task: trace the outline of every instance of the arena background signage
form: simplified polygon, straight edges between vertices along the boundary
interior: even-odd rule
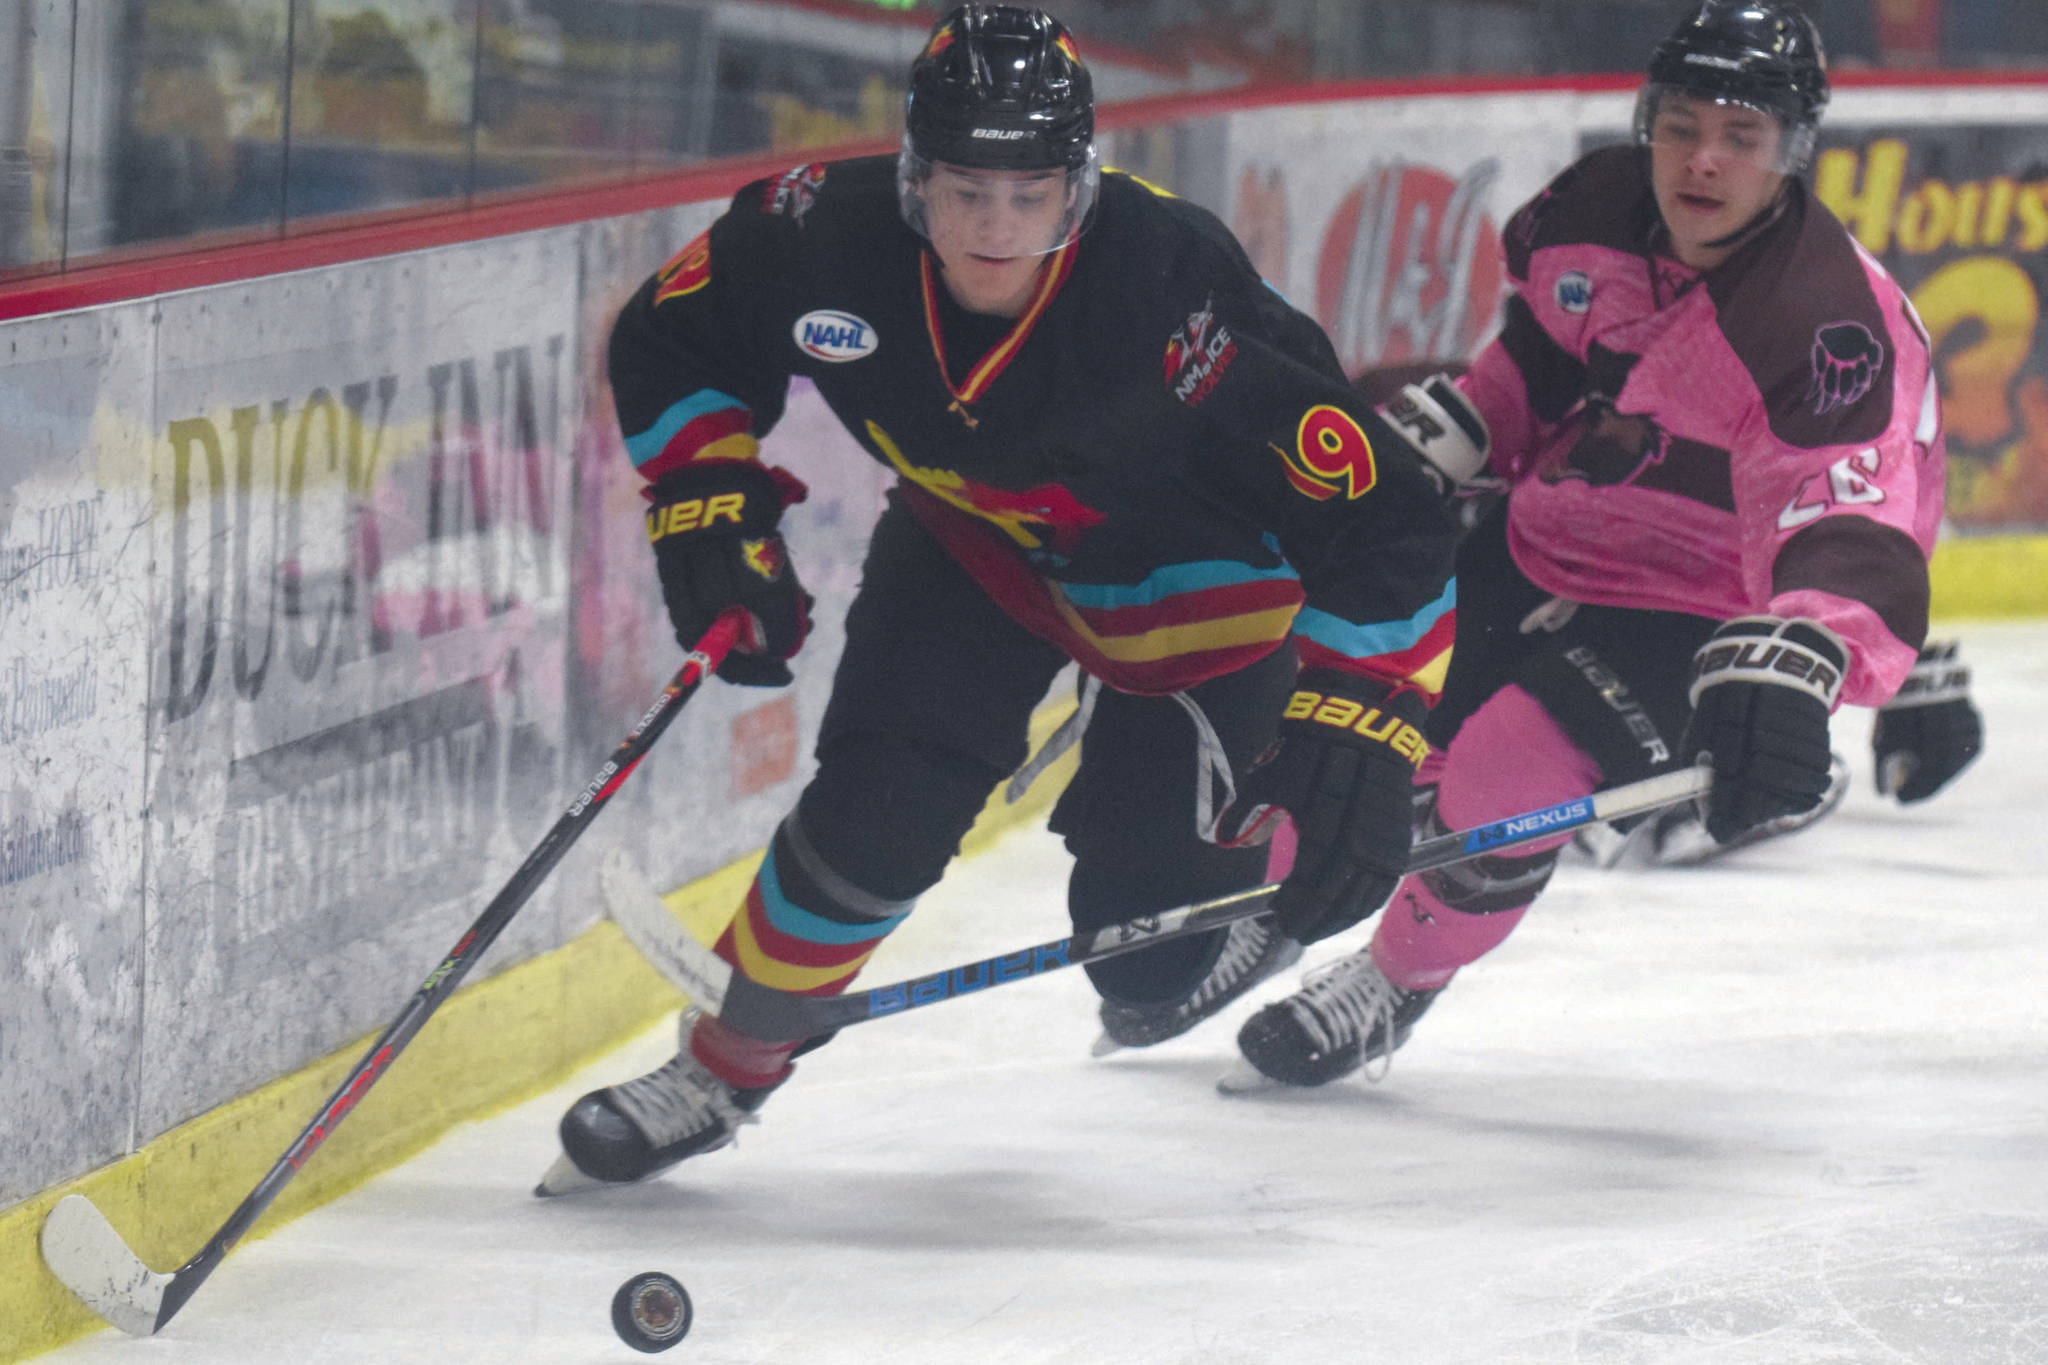
[[[2048,333],[2041,324],[2048,287],[2048,128],[2006,124],[1862,128],[1824,133],[1814,172],[1815,191],[1908,291],[1933,343],[1941,384],[1949,463],[1947,512],[1954,529],[1964,532],[2030,530],[2048,526]]]

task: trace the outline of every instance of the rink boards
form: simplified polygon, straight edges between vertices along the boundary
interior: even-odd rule
[[[711,220],[719,199],[0,324],[0,898],[11,946],[0,967],[0,1360],[89,1325],[36,1263],[32,1237],[43,1208],[79,1176],[164,1264],[188,1255],[304,1121],[365,1036],[382,1025],[550,823],[679,662],[640,540],[638,482],[620,449],[601,375],[605,330],[627,292]],[[801,385],[766,451],[811,484],[788,529],[821,624],[788,693],[708,688],[510,929],[475,983],[436,1021],[279,1210],[286,1215],[417,1147],[457,1119],[526,1094],[606,1045],[670,1000],[595,920],[598,858],[622,846],[662,885],[694,887],[703,924],[733,902],[754,853],[799,789],[883,479]],[[1510,212],[1586,146],[1623,133],[1629,96],[1545,89],[1276,104],[1114,128],[1106,159],[1216,209],[1275,286],[1323,321],[1350,369],[1469,353],[1491,330],[1501,287],[1498,238]],[[2034,529],[2048,520],[2048,434],[2027,424],[2048,406],[2048,339],[2037,335],[2048,200],[2048,86],[1842,90],[1815,171],[1823,194],[1913,292],[1948,367],[1956,529],[1937,566],[1937,609],[1951,616],[2042,611]]]

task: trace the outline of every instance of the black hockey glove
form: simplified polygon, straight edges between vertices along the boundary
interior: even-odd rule
[[[811,597],[800,584],[777,528],[784,505],[802,500],[807,490],[794,476],[747,461],[723,460],[691,465],[663,476],[649,490],[652,503],[646,521],[668,612],[679,643],[691,649],[725,609],[738,605],[748,612],[748,628],[716,672],[731,684],[782,687],[793,680],[785,661],[799,651],[810,628]]]
[[[1411,845],[1412,776],[1429,749],[1419,729],[1427,710],[1417,694],[1333,670],[1304,671],[1281,717],[1279,740],[1240,785],[1234,808],[1242,812],[1232,844],[1260,842],[1269,835],[1281,808],[1294,818],[1298,842],[1294,867],[1273,898],[1272,910],[1279,929],[1302,944],[1318,941],[1360,922],[1387,900],[1404,873]]]
[[[1705,799],[1704,824],[1715,841],[1726,844],[1767,821],[1813,809],[1828,788],[1830,763],[1828,722],[1848,665],[1846,647],[1832,631],[1811,620],[1757,616],[1726,621],[1696,653],[1690,695],[1694,711],[1682,750],[1696,758],[1706,754],[1713,773],[1713,787]]]
[[[1872,736],[1878,790],[1908,804],[1928,799],[1961,772],[1980,752],[1983,739],[1982,717],[1969,699],[1970,670],[1959,658],[1955,642],[1928,643],[1897,693],[1877,711]]]

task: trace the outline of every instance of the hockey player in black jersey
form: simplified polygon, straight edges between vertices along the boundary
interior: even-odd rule
[[[1179,1033],[1385,899],[1405,863],[1412,775],[1453,628],[1450,565],[1456,525],[1438,489],[1483,461],[1485,429],[1447,389],[1402,407],[1408,434],[1353,396],[1321,330],[1270,290],[1213,215],[1097,164],[1089,74],[1065,28],[1034,9],[968,4],[940,22],[911,71],[902,154],[812,165],[742,189],[724,215],[645,284],[617,319],[608,362],[626,447],[649,484],[649,534],[677,638],[692,643],[726,607],[745,607],[752,630],[719,673],[736,684],[780,685],[808,630],[809,602],[776,526],[803,487],[756,455],[794,376],[806,376],[856,441],[900,476],[873,534],[817,747],[817,773],[774,835],[753,887],[716,949],[748,977],[787,991],[838,993],[941,873],[992,789],[1025,760],[1029,715],[1070,660],[1098,687],[1074,778],[1050,821],[1075,858],[1068,901],[1077,932],[1259,884],[1267,859],[1252,843],[1287,810],[1303,830],[1296,868],[1265,918],[1089,966],[1110,1039],[1137,1046]],[[562,1120],[565,1160],[546,1184],[634,1180],[725,1142],[790,1074],[794,1045],[766,1045],[693,1011],[677,1058],[650,1075],[584,1096]]]

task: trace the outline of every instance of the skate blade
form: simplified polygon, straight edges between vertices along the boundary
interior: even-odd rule
[[[1123,1050],[1123,1045],[1111,1037],[1106,1032],[1099,1035],[1091,1045],[1089,1051],[1092,1058],[1102,1058]]]
[[[1283,1084],[1259,1071],[1247,1061],[1240,1060],[1225,1075],[1218,1079],[1215,1087],[1218,1093],[1225,1096],[1233,1096],[1262,1093],[1283,1088]]]
[[[565,1153],[557,1158],[534,1189],[535,1198],[549,1198],[584,1192],[602,1186],[606,1183],[584,1174]]]

